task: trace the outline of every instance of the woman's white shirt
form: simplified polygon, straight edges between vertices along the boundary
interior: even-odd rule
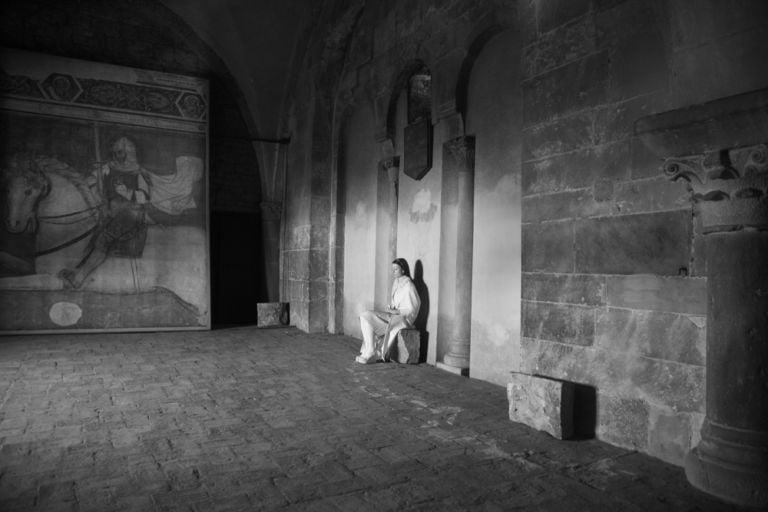
[[[413,281],[407,276],[400,276],[394,280],[393,284],[391,297],[394,308],[399,310],[400,314],[404,317],[406,323],[411,327],[418,314],[420,306],[420,299]]]

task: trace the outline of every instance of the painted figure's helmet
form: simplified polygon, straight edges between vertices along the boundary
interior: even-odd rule
[[[130,139],[126,137],[119,137],[112,146],[112,159],[111,167],[117,170],[125,172],[135,172],[139,170],[136,147],[135,143]]]

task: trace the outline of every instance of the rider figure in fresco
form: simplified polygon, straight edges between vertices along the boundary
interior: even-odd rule
[[[148,173],[139,165],[135,143],[127,137],[121,137],[113,143],[111,150],[111,160],[100,169],[105,207],[105,216],[91,239],[84,257],[74,269],[63,269],[59,275],[64,281],[66,287],[79,288],[90,274],[111,254],[124,255],[134,257],[140,256],[146,236],[147,220],[145,208],[150,199],[150,185]]]

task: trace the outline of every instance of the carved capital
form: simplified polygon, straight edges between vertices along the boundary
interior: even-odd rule
[[[281,217],[282,211],[282,204],[278,202],[259,202],[262,220],[264,222],[275,221],[279,221]]]
[[[663,165],[663,171],[673,181],[680,179],[686,180],[694,202],[699,204],[705,233],[736,230],[745,228],[768,229],[768,147],[765,143],[753,146],[736,148],[687,157],[666,159]]]
[[[383,158],[379,162],[379,170],[388,174],[388,177],[391,182],[397,182],[398,180],[400,161],[400,156],[391,156]]]
[[[475,155],[475,138],[472,136],[462,136],[444,142],[444,166],[450,166],[460,172],[465,172],[474,173]]]
[[[384,158],[380,160],[379,165],[380,170],[386,171],[392,168],[399,168],[400,160],[399,156],[390,156]]]

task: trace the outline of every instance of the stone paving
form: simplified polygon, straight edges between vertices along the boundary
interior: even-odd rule
[[[306,334],[292,328],[264,329],[245,327],[202,332],[146,333],[0,337],[0,511],[231,511],[272,510],[354,511],[413,510],[650,511],[739,511],[689,487],[680,468],[594,440],[562,441],[508,420],[505,388],[458,376],[427,365],[376,364],[365,366],[353,362],[360,343],[350,337]]]

